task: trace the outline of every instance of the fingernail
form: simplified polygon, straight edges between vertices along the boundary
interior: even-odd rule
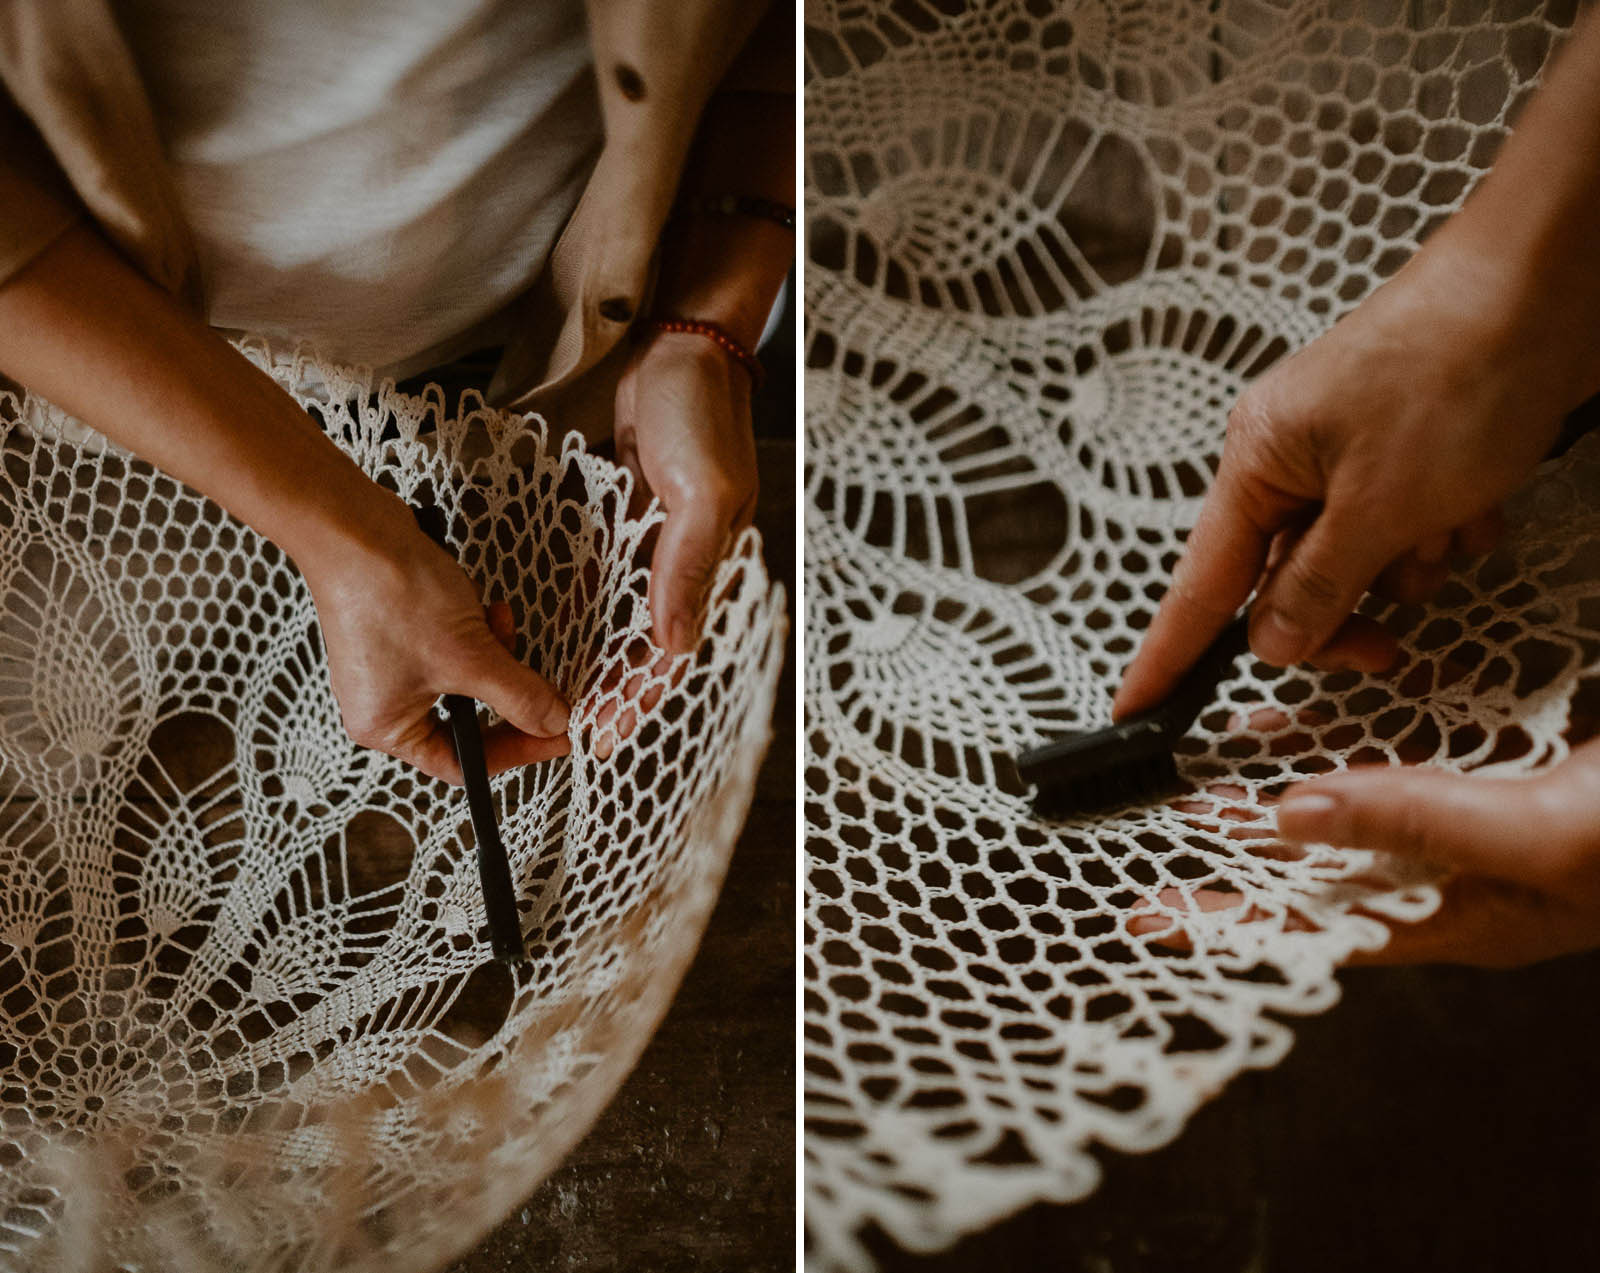
[[[1289,667],[1302,660],[1307,642],[1303,629],[1275,610],[1268,609],[1258,622],[1252,646],[1258,657],[1273,666]]]
[[[1314,835],[1339,806],[1337,800],[1328,794],[1312,792],[1288,795],[1277,808],[1279,830],[1294,831],[1307,835]],[[1287,827],[1283,826],[1286,818],[1293,826]]]
[[[552,704],[541,718],[541,728],[545,737],[556,737],[567,733],[570,717],[570,709],[559,701]]]

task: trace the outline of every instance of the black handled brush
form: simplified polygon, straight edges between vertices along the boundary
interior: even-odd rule
[[[1094,731],[1072,734],[1019,755],[1015,763],[1022,780],[1037,787],[1032,806],[1040,817],[1055,819],[1151,801],[1170,794],[1181,786],[1174,755],[1176,746],[1214,695],[1216,687],[1237,657],[1248,649],[1247,619],[1241,616],[1227,626],[1162,704],[1116,724]]]
[[[476,703],[469,697],[447,693],[443,699],[459,764],[461,768],[477,849],[477,861],[493,953],[501,963],[520,963],[527,959],[507,855],[500,837],[492,803]],[[448,550],[445,519],[437,507],[413,508],[413,514],[421,530],[440,547]]]

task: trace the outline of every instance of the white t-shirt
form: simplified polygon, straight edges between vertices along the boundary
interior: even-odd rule
[[[603,137],[582,0],[117,0],[117,16],[146,84],[196,242],[213,325],[309,342],[328,357],[405,375],[464,347],[492,329],[491,319],[536,276],[585,184]]]

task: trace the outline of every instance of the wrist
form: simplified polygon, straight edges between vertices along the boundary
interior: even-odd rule
[[[752,348],[745,345],[717,324],[674,316],[663,316],[645,320],[638,330],[646,342],[646,353],[660,349],[673,349],[678,341],[691,342],[695,361],[715,361],[725,370],[747,377],[746,387],[752,392],[760,390],[765,378],[764,369]]]
[[[7,373],[162,470],[213,500],[285,551],[309,578],[345,555],[383,547],[389,539],[415,533],[403,503],[374,484],[274,379],[118,257],[94,232],[85,228],[66,234],[0,289],[0,348]]]
[[[654,307],[656,314],[713,323],[745,348],[754,350],[760,339],[793,260],[794,234],[775,222],[754,218],[716,218],[688,217],[674,223],[664,241]]]
[[[282,504],[282,516],[274,519],[275,525],[261,528],[290,558],[315,591],[323,583],[339,577],[364,574],[415,553],[421,535],[408,508],[400,498],[374,482],[340,453],[345,465],[334,463],[301,485]]]
[[[1600,391],[1600,366],[1592,336],[1600,322],[1600,296],[1587,263],[1571,262],[1563,269],[1548,253],[1481,232],[1481,227],[1459,218],[1431,239],[1401,274],[1411,276],[1425,315],[1444,318],[1465,369],[1481,374],[1488,369],[1518,385],[1517,396],[1526,411],[1556,419]]]

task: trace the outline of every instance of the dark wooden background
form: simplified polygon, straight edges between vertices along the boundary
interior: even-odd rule
[[[1600,1269],[1600,955],[1587,955],[1507,973],[1443,968],[1349,970],[1341,975],[1345,1000],[1325,1015],[1296,1020],[1294,1049],[1280,1067],[1244,1075],[1201,1111],[1172,1146],[1144,1156],[1102,1155],[1106,1179],[1095,1195],[1075,1206],[1035,1206],[931,1259],[908,1256],[879,1234],[870,1240],[885,1273],[951,1273],[995,1269],[1072,1273],[1490,1273]]]

